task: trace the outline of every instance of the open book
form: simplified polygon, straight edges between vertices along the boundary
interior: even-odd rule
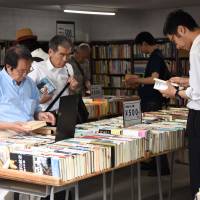
[[[23,126],[24,127],[30,130],[31,131],[37,129],[38,129],[47,125],[45,121],[27,121],[29,122],[25,122]]]
[[[45,91],[46,89],[48,94],[49,94],[55,91],[56,89],[56,88],[52,81],[47,77],[46,77],[42,79],[41,80],[37,85],[37,86],[41,93],[44,93]]]
[[[159,90],[166,90],[168,87],[167,81],[156,78],[154,78],[155,83],[154,84],[154,89]],[[184,88],[175,83],[170,83],[171,85],[175,87],[180,87],[178,88],[182,89]]]

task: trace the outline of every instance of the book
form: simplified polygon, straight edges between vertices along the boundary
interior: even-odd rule
[[[168,87],[167,81],[155,78],[154,77],[155,84],[154,85],[154,89],[159,90],[166,90]],[[184,88],[179,85],[175,83],[170,83],[171,85],[175,87],[179,87],[179,89],[183,89]]]
[[[39,83],[38,82],[37,87],[43,95],[44,92],[45,94],[45,90],[47,90],[47,94],[51,94],[52,93],[56,90],[56,86],[54,84],[48,77],[44,77],[46,78],[41,79]]]
[[[47,125],[45,121],[27,121],[29,122],[25,122],[23,126],[25,128],[29,129],[31,131],[37,129],[38,129]]]

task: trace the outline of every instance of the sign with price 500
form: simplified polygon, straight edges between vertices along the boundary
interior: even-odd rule
[[[140,104],[140,100],[137,100],[133,101],[127,101],[123,102],[123,121],[124,127],[128,127],[133,125],[141,123],[142,119],[141,109]]]

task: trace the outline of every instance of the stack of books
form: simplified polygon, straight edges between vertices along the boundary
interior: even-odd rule
[[[114,96],[104,96],[104,98],[102,99],[95,99],[83,98],[83,100],[86,106],[89,113],[89,119],[99,119],[106,116],[121,115],[122,115],[123,107],[123,101],[128,100],[137,100],[140,98],[137,96],[129,96],[131,97],[123,96],[116,97]]]
[[[136,137],[142,136],[146,138],[145,143],[145,150],[154,153],[158,153],[179,148],[184,147],[184,141],[185,133],[186,121],[188,110],[184,108],[182,109],[176,110],[176,108],[172,108],[169,110],[160,110],[162,111],[143,113],[143,124],[135,125],[127,129],[123,128],[123,118],[119,117],[108,119],[98,121],[79,125],[77,125],[75,135],[77,137],[85,136],[102,133],[127,136],[128,137]]]

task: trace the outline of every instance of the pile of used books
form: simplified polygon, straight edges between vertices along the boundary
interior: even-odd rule
[[[67,139],[55,143],[55,137],[50,135],[49,136],[45,136],[29,134],[17,134],[13,132],[0,132],[0,167],[3,168],[12,169],[31,172],[42,175],[47,175],[59,178],[62,180],[67,181],[93,173],[120,166],[137,160],[145,157],[147,151],[153,154],[161,153],[167,151],[184,147],[184,136],[186,124],[185,122],[188,110],[173,108],[169,110],[163,110],[158,112],[154,112],[145,113],[143,117],[143,123],[126,128],[123,128],[123,118],[119,117],[78,125],[77,125],[75,134],[76,138]]]

